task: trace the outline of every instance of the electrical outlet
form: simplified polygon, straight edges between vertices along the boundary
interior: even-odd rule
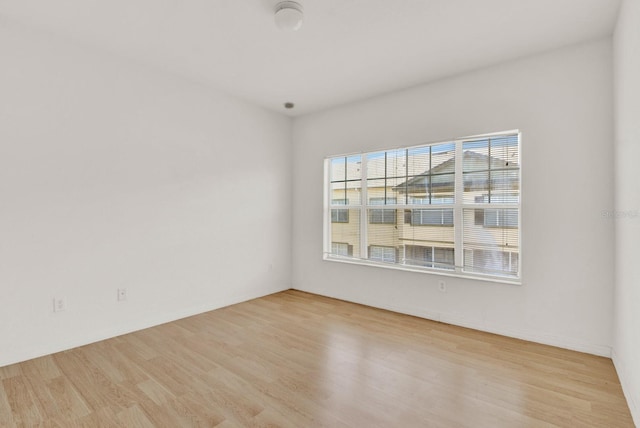
[[[117,300],[119,301],[123,301],[127,300],[127,290],[123,288],[121,288],[117,290]]]
[[[62,297],[63,298],[54,298],[53,301],[53,310],[54,312],[58,312],[65,311],[67,308],[67,303],[66,298]]]
[[[443,280],[439,280],[438,283],[438,288],[440,292],[446,293],[447,289],[446,286],[446,282]]]

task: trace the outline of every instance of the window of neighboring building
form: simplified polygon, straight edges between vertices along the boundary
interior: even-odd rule
[[[349,223],[349,209],[331,209],[331,219],[332,223]],[[332,199],[332,205],[348,205],[348,199]]]
[[[511,227],[515,228],[518,227],[518,211],[511,209],[485,209],[484,214],[483,225],[486,227],[496,227],[500,228],[507,227]]]
[[[520,277],[520,204],[520,134],[515,131],[406,148],[327,158],[326,163],[326,191],[329,207],[325,217],[325,259],[338,255],[365,264],[370,260],[412,270],[445,271],[465,276],[483,275],[516,282]],[[336,243],[348,245],[338,248]]]
[[[473,250],[465,250],[464,255],[464,262],[467,269],[474,272],[489,274],[494,274],[497,272],[510,272],[516,274],[519,268],[519,254],[516,252],[493,250],[484,250],[477,249]]]
[[[336,242],[332,242],[331,252],[333,255],[344,256],[351,256],[352,254],[352,249],[353,247],[347,243]]]
[[[412,205],[433,204],[454,204],[454,196],[438,195],[434,195],[430,198],[423,196],[418,196],[408,195],[408,203]]]
[[[419,209],[417,210],[412,210],[410,223],[417,226],[422,225],[427,225],[432,226],[436,225],[443,226],[453,226],[454,222],[454,214],[453,209],[437,209],[433,210]]]
[[[498,210],[500,209],[476,209],[475,211],[474,220],[476,225],[482,225],[485,227],[518,227],[518,210],[508,209]],[[499,195],[494,195],[494,203],[504,203],[514,205],[518,203],[519,195],[517,194],[504,193]],[[481,196],[476,196],[474,199],[477,204],[489,204],[489,195],[486,194]]]
[[[454,248],[429,247],[414,245],[408,245],[404,247],[405,249],[405,263],[409,265],[437,268],[452,269],[454,264]]]
[[[369,209],[369,222],[373,224],[396,224],[396,209],[380,209],[376,208],[374,209]],[[381,197],[374,197],[369,199],[370,205],[395,205],[397,201],[396,202],[396,198],[391,197],[387,198]]]
[[[348,223],[349,221],[349,210],[347,209],[332,209],[331,214],[331,221],[334,223]]]
[[[371,260],[394,263],[396,260],[396,247],[374,246],[369,246],[369,259]]]

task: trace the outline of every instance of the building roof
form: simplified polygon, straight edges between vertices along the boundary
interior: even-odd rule
[[[465,188],[477,188],[482,183],[486,183],[488,176],[488,171],[492,171],[491,178],[492,188],[498,186],[503,189],[506,185],[510,188],[519,181],[519,164],[473,151],[463,151],[464,184]],[[450,159],[392,188],[401,193],[424,193],[429,187],[436,192],[452,192],[454,185],[455,159],[452,155]]]

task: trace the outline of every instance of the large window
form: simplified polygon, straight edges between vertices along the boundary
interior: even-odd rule
[[[327,211],[325,225],[324,258],[331,260],[348,260],[365,264],[385,265],[413,270],[516,280],[520,279],[520,204],[520,135],[514,131],[419,146],[352,155],[331,157],[326,160],[326,177]]]

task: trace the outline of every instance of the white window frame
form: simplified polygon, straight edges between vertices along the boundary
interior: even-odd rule
[[[324,201],[324,225],[323,229],[324,243],[323,260],[373,266],[401,270],[467,278],[518,285],[522,283],[522,200],[523,196],[522,185],[522,136],[519,130],[506,131],[472,136],[444,141],[397,148],[398,149],[409,149],[435,145],[453,143],[455,147],[455,180],[454,191],[455,199],[454,203],[420,204],[387,204],[383,208],[396,210],[396,218],[400,215],[398,210],[426,209],[427,206],[440,209],[452,208],[454,215],[454,255],[455,261],[453,270],[424,267],[402,264],[403,257],[396,254],[396,263],[385,263],[369,259],[367,237],[367,230],[370,209],[382,209],[379,204],[371,204],[367,196],[366,176],[367,166],[367,154],[395,150],[390,148],[367,152],[330,156],[325,158]],[[463,144],[466,142],[489,137],[495,138],[504,135],[517,135],[518,139],[519,177],[519,192],[520,198],[516,207],[512,204],[503,203],[491,204],[464,203]],[[463,235],[463,209],[511,209],[516,208],[518,212],[518,239],[519,243],[517,276],[504,276],[480,274],[466,270],[464,266]],[[330,177],[331,159],[342,156],[347,157],[361,154],[362,186],[360,190],[361,204],[349,206],[360,210],[360,257],[336,257],[331,255],[331,222],[330,209],[338,206],[331,204],[331,192],[329,184]]]

